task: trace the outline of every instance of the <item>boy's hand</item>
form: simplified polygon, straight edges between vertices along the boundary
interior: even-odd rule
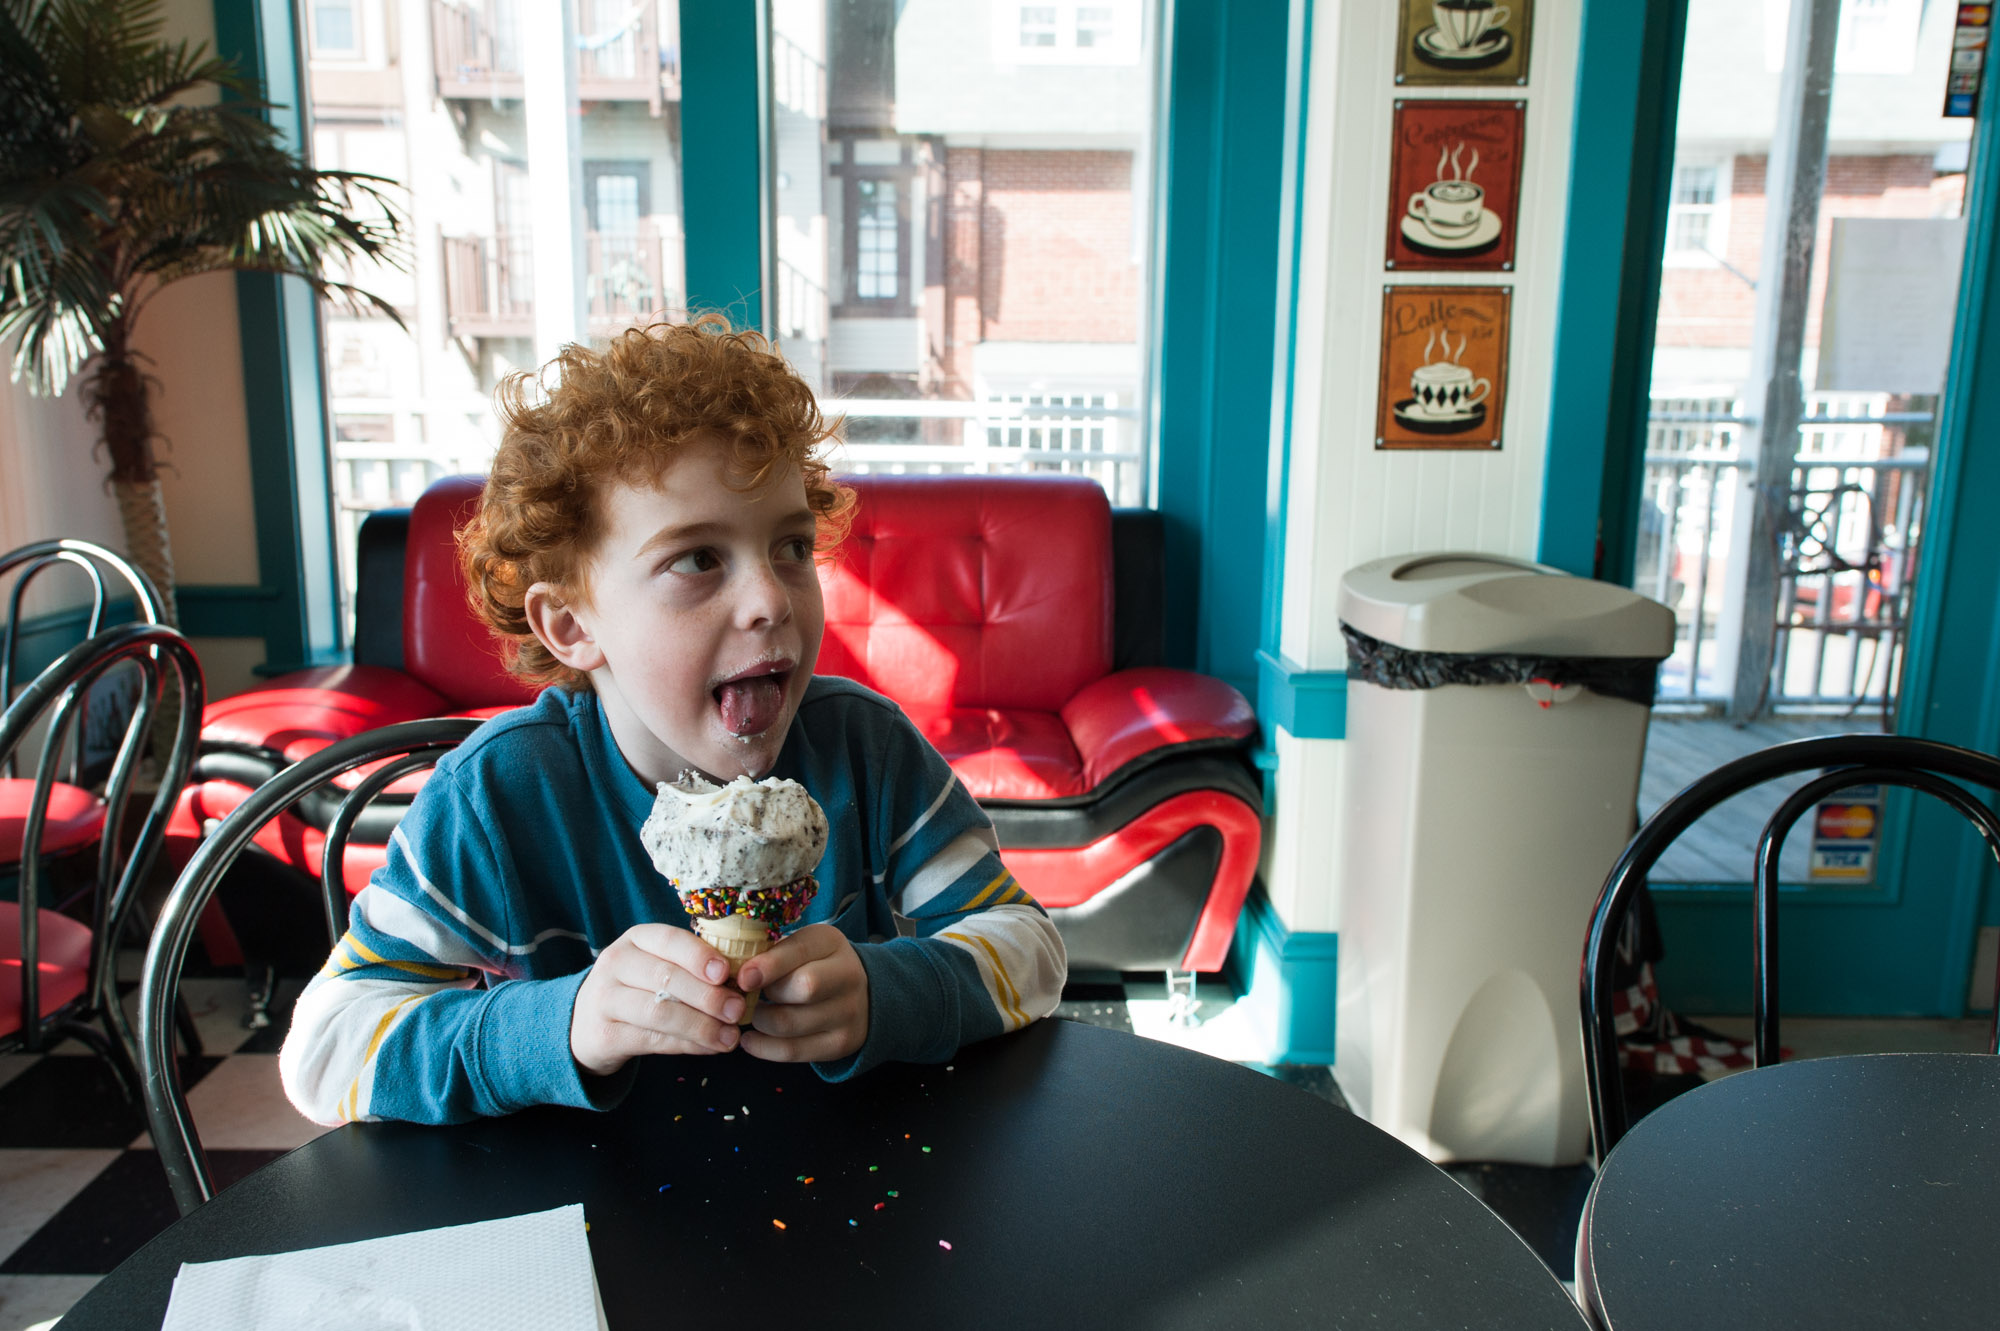
[[[813,924],[800,929],[742,965],[737,982],[746,990],[763,988],[751,1027],[742,1033],[742,1048],[755,1057],[778,1062],[828,1061],[848,1056],[863,1047],[869,1028],[869,995],[866,971],[849,939],[830,924]]]
[[[728,962],[689,930],[656,923],[635,925],[600,953],[581,984],[573,1010],[570,1037],[572,1056],[584,1072],[608,1076],[634,1056],[665,1053],[720,1053],[738,1044],[744,995],[727,984]]]

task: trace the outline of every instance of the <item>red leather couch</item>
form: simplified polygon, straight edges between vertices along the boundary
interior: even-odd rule
[[[1059,922],[1075,969],[1219,971],[1259,856],[1261,785],[1247,757],[1256,720],[1244,697],[1217,679],[1161,666],[1159,518],[1150,512],[1111,509],[1100,487],[1081,477],[868,476],[851,478],[860,506],[841,556],[822,568],[828,622],[818,671],[855,678],[898,701],[993,817],[1007,865]],[[340,738],[389,722],[438,715],[484,716],[528,701],[530,693],[506,674],[464,599],[452,537],[479,492],[476,476],[438,481],[408,510],[375,514],[364,527],[355,664],[295,672],[207,707],[202,757],[170,831],[184,857],[202,833],[278,767]],[[267,829],[258,842],[280,864],[316,877],[325,812],[310,804]],[[390,798],[357,828],[346,866],[350,891],[366,883],[401,807]]]

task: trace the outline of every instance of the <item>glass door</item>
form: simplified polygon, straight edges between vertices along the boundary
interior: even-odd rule
[[[1908,635],[1913,596],[1922,581],[1932,462],[1959,299],[1972,119],[1944,114],[1964,59],[1958,5],[1911,0],[1690,0],[1651,387],[1634,585],[1676,610],[1680,639],[1664,670],[1648,747],[1641,812],[1648,813],[1692,778],[1741,753],[1812,734],[1896,729],[1896,699],[1917,644]],[[1907,802],[1868,788],[1833,796],[1793,833],[1782,864],[1790,902],[1820,907],[1795,932],[1829,957],[1801,970],[1833,973],[1805,1006],[1859,1012],[1914,1010],[1909,994],[1934,989],[1949,931],[1930,926],[1932,888],[1889,873]],[[1696,825],[1654,875],[1674,971],[1695,1006],[1741,990],[1741,902],[1756,837],[1785,789],[1736,799]]]

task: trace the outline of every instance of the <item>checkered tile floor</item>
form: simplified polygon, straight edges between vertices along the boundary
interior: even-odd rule
[[[25,1331],[58,1317],[96,1281],[175,1218],[176,1212],[138,1107],[126,1104],[106,1066],[72,1043],[48,1054],[0,1056],[0,1331]],[[253,1034],[242,1027],[243,985],[235,978],[189,978],[183,987],[206,1046],[203,1055],[183,1063],[190,1102],[219,1181],[226,1185],[324,1130],[300,1117],[282,1096],[275,1059],[293,986],[281,987],[276,1026]],[[1233,996],[1213,984],[1200,989],[1196,1024],[1176,1024],[1168,988],[1158,975],[1127,974],[1071,983],[1058,1016],[1163,1039],[1227,1058],[1241,1042]],[[1505,1217],[1558,1273],[1567,1278],[1587,1171],[1498,1166],[1453,1167],[1453,1176]],[[1326,1067],[1271,1067],[1249,1065],[1340,1104],[1340,1093]]]

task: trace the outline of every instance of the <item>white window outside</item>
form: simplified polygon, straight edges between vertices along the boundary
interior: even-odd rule
[[[1712,266],[1725,258],[1728,241],[1728,201],[1733,176],[1729,159],[1676,161],[1669,207],[1665,261],[1668,266]]]
[[[359,11],[359,0],[312,0],[309,6],[311,53],[314,58],[337,59],[358,59],[364,54],[362,40],[362,17]]]
[[[993,57],[999,64],[1133,64],[1139,60],[1144,13],[1140,0],[1101,0],[1097,3],[1022,3],[1018,0],[993,0]]]

